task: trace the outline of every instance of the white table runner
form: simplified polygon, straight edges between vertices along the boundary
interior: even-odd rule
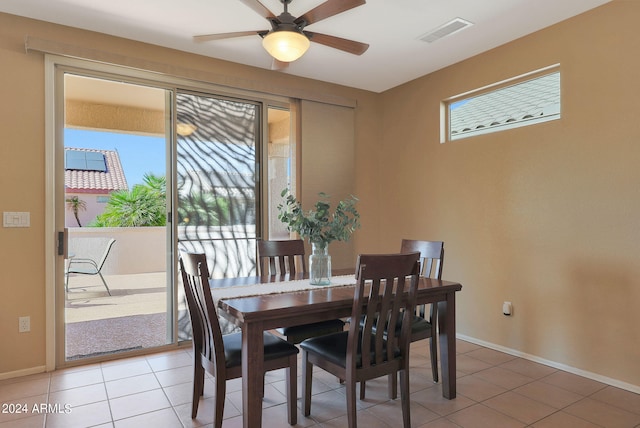
[[[330,287],[352,285],[356,285],[355,275],[350,275],[336,276],[331,278],[331,284],[325,285],[314,285],[310,284],[308,279],[257,284],[242,286],[234,286],[219,288],[213,288],[212,293],[216,306],[219,300],[253,296],[311,290]]]

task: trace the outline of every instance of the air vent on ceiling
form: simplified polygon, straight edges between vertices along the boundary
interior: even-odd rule
[[[456,18],[429,32],[419,37],[419,39],[426,42],[431,43],[444,37],[451,35],[460,31],[472,25],[472,23],[460,18]]]

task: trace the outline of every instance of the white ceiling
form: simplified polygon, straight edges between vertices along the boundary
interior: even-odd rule
[[[368,43],[371,48],[360,57],[314,43],[305,55],[282,72],[367,90],[381,92],[591,9],[612,0],[367,0],[366,4],[308,26],[308,30]],[[192,35],[270,29],[268,22],[244,4],[234,0],[1,0],[0,11],[113,35],[262,68],[271,69],[272,60],[262,47],[261,40],[258,35],[196,44],[192,40]],[[430,44],[419,40],[421,36],[457,17],[473,22],[473,26]],[[288,11],[295,16],[302,15],[325,0],[293,0]],[[276,16],[282,12],[282,5],[279,0],[261,0]]]

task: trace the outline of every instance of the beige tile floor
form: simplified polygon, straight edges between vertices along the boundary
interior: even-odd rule
[[[640,427],[640,395],[463,341],[458,341],[458,397],[453,400],[442,399],[441,385],[431,382],[426,340],[412,345],[411,384],[411,406],[412,426],[422,428],[443,428],[456,427],[475,428],[530,427],[541,428]],[[190,419],[191,367],[191,349],[181,349],[169,352],[119,360],[8,380],[0,381],[0,428],[35,427],[137,427],[170,428],[212,426],[212,381],[208,379],[197,419]],[[344,388],[330,375],[317,370],[314,374],[311,416],[305,419],[299,410],[299,427],[347,427]],[[401,424],[400,400],[388,400],[386,396],[386,378],[367,382],[367,399],[358,403],[358,426],[369,428],[395,428]],[[267,374],[263,412],[263,426],[267,428],[287,428],[283,370]],[[227,383],[224,428],[242,427],[240,380],[234,380]],[[41,413],[33,412],[43,404],[50,404]],[[27,413],[18,413],[18,409],[25,409]]]

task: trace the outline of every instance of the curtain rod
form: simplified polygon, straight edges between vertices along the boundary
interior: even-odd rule
[[[128,56],[55,41],[37,38],[26,35],[24,44],[26,53],[35,52],[74,58],[127,67],[150,72],[155,72],[160,74],[214,84],[230,88],[253,91],[260,93],[294,98],[353,108],[357,107],[357,100],[331,94],[292,88],[269,84],[263,81],[251,80],[173,65]]]

